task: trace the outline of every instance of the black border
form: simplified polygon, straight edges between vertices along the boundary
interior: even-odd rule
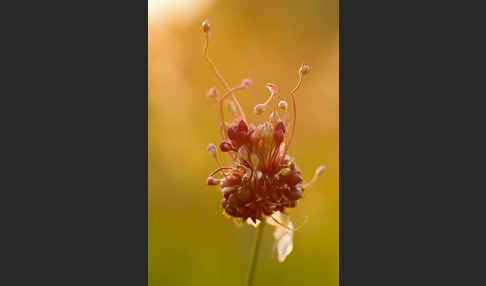
[[[148,280],[147,203],[147,51],[148,11],[147,2],[83,2],[77,3],[29,3],[28,10],[23,3],[4,11],[13,16],[2,39],[5,61],[1,63],[8,74],[3,82],[5,127],[3,135],[5,174],[2,178],[4,193],[15,198],[3,200],[10,207],[5,216],[7,222],[2,232],[7,240],[4,256],[9,263],[4,274],[20,284],[31,278],[34,283],[96,285],[146,285]],[[475,56],[483,54],[481,15],[482,10],[460,3],[430,2],[354,1],[339,0],[340,104],[340,286],[343,282],[345,267],[347,285],[436,285],[444,282],[472,280],[472,270],[479,268],[463,254],[478,253],[471,244],[484,223],[472,221],[483,207],[470,204],[483,202],[464,192],[482,193],[482,184],[471,183],[472,179],[483,177],[465,160],[477,157],[474,134],[483,134],[482,105],[471,100],[484,98],[481,76],[471,65],[478,66]]]

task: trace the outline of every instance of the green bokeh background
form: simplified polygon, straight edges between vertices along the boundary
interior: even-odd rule
[[[306,181],[311,179],[317,166],[325,163],[327,171],[312,188],[306,190],[305,196],[291,212],[293,223],[298,227],[308,218],[307,223],[294,235],[294,249],[284,263],[279,263],[272,251],[272,229],[267,226],[264,235],[254,285],[339,285],[339,130],[338,61],[339,57],[338,18],[338,1],[186,1],[182,3],[166,2],[162,13],[149,15],[149,56],[148,60],[149,114],[149,250],[149,285],[242,285],[246,277],[252,244],[256,229],[247,225],[239,227],[223,216],[220,204],[222,196],[214,187],[205,186],[205,180],[216,165],[206,150],[208,143],[220,143],[214,104],[206,99],[205,94],[211,86],[223,89],[202,56],[203,35],[200,24],[206,17],[213,27],[209,53],[230,85],[236,86],[246,77],[253,79],[253,86],[237,94],[250,122],[259,123],[264,119],[253,114],[253,106],[266,100],[268,93],[264,85],[267,81],[277,84],[283,96],[288,100],[288,93],[296,84],[298,67],[304,62],[311,66],[311,72],[305,79],[303,87],[297,94],[297,128],[290,154],[295,157]],[[155,0],[149,0],[149,10]]]

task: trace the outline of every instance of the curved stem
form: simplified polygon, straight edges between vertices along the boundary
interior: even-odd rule
[[[223,171],[221,170],[235,169],[232,167],[221,167],[212,172],[209,176],[212,176],[219,172]]]
[[[261,220],[257,230],[256,236],[253,247],[253,252],[252,257],[250,263],[249,273],[248,275],[247,286],[251,286],[253,282],[254,276],[255,271],[258,258],[258,255],[261,242],[263,235],[263,230],[265,225],[265,221]]]
[[[297,86],[291,91],[291,95],[293,106],[293,117],[292,126],[291,126],[289,138],[284,150],[283,155],[285,156],[290,145],[293,139],[294,134],[295,130],[296,122],[296,110],[295,93],[301,85],[302,81],[302,75],[300,72],[299,75]]]
[[[206,33],[206,39],[203,52],[206,59],[214,71],[217,77],[227,91],[230,91],[230,87],[223,77],[222,76],[214,63],[210,58],[208,54],[209,38],[209,33]],[[232,98],[236,105],[239,112],[242,117],[242,119],[246,120],[245,118],[245,114],[240,104],[235,95],[232,95]]]
[[[219,121],[220,129],[220,133],[224,128],[224,120],[223,103],[225,99],[235,91],[245,88],[244,86],[239,86],[232,89],[230,89],[223,95],[221,99],[218,100],[219,106],[219,115],[220,123]],[[225,140],[225,136],[221,139]],[[222,132],[223,135],[226,135],[224,134],[226,133]]]

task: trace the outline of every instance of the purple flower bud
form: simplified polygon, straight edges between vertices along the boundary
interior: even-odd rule
[[[281,121],[280,121],[276,124],[275,129],[276,130],[282,130],[285,134],[285,124]]]
[[[281,143],[283,141],[285,132],[285,126],[283,122],[281,121],[277,123],[274,130],[273,138],[277,145]]]
[[[241,132],[243,131],[246,132],[248,131],[248,126],[246,122],[244,122],[246,121],[242,119],[242,121],[241,119],[238,125],[238,131]]]
[[[233,127],[228,128],[227,133],[228,133],[228,137],[233,141],[233,140],[237,140],[238,135],[237,126],[233,126]]]
[[[284,136],[284,132],[280,130],[275,130],[274,135],[273,133],[273,138],[276,144],[278,145],[283,142]]]
[[[220,149],[222,152],[226,152],[234,150],[233,146],[229,143],[225,141],[224,141],[219,145]]]

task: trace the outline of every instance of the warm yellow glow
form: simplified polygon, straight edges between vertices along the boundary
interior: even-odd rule
[[[207,5],[211,1],[207,0],[148,0],[148,15],[150,21],[174,21],[187,20],[198,15]]]

